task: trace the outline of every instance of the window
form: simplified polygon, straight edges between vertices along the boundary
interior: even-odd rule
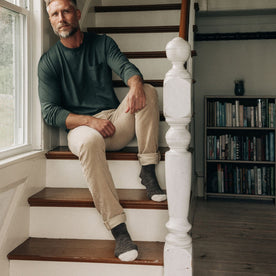
[[[0,0],[0,159],[9,155],[22,152],[30,145],[29,124],[30,108],[29,104],[30,82],[28,52],[29,46],[28,31],[29,13],[27,0]]]

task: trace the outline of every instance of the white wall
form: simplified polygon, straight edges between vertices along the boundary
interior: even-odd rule
[[[196,81],[194,89],[195,129],[195,145],[196,171],[199,176],[203,176],[204,168],[204,158],[203,153],[204,145],[204,95],[234,95],[234,79],[244,79],[245,83],[245,95],[276,95],[276,80],[275,76],[276,68],[276,40],[243,40],[241,41],[225,41],[195,42],[195,46],[198,56],[194,58],[194,77]],[[215,32],[247,32],[258,31],[262,30],[267,31],[275,30],[275,16],[266,15],[260,16],[252,16],[224,17],[198,18],[197,23],[200,32],[210,33]],[[201,184],[204,182],[199,180]]]
[[[22,242],[29,237],[29,208],[27,200],[29,196],[42,189],[45,184],[45,160],[44,153],[40,152],[28,156],[22,157],[20,161],[14,159],[2,161],[0,163],[0,213],[0,266],[1,276],[9,276],[9,263],[7,258],[7,254]]]

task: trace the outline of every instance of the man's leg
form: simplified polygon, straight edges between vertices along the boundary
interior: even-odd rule
[[[128,140],[130,140],[135,131],[138,143],[138,157],[139,161],[142,166],[140,175],[142,184],[147,188],[148,197],[156,201],[162,201],[166,199],[165,193],[160,188],[155,173],[155,165],[159,163],[160,157],[158,150],[159,116],[158,98],[156,90],[150,84],[145,84],[144,89],[146,96],[146,106],[141,111],[134,113],[136,114],[125,113],[127,106],[127,102],[125,98],[123,101],[115,112],[107,118],[113,123],[116,128],[114,136],[106,139],[107,150],[115,150],[121,148],[122,144],[126,144]]]
[[[68,135],[68,144],[71,151],[79,157],[85,178],[97,209],[101,215],[107,228],[111,231],[116,241],[115,255],[123,261],[132,261],[138,256],[137,246],[132,241],[127,231],[125,223],[126,220],[124,212],[119,202],[118,196],[109,170],[105,154],[106,148],[104,139],[99,132],[91,128],[85,126],[81,126],[70,131]]]
[[[105,153],[105,144],[104,139],[99,132],[86,126],[81,126],[71,130],[68,134],[68,145],[73,154],[77,155],[81,163],[82,169],[90,191],[93,197],[94,202],[97,209],[100,213],[107,228],[110,229],[119,224],[125,221],[125,215],[123,209],[118,201],[118,197],[108,166]]]

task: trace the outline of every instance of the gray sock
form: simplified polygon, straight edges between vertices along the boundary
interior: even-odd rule
[[[162,189],[160,188],[155,172],[155,165],[154,164],[150,165],[142,166],[140,174],[141,182],[146,188],[147,190],[147,194],[149,198],[155,201],[163,201],[167,199],[166,195]]]
[[[122,223],[111,229],[112,234],[114,237],[116,241],[115,252],[115,256],[119,258],[120,260],[125,261],[132,261],[136,259],[138,255],[138,250],[137,246],[133,243],[129,234],[125,223]]]

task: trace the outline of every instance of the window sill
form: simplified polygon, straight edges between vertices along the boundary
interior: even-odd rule
[[[21,154],[20,154],[0,160],[0,169],[10,166],[14,164],[18,163],[31,159],[40,158],[38,157],[44,158],[45,156],[45,151],[39,150],[36,150]]]

